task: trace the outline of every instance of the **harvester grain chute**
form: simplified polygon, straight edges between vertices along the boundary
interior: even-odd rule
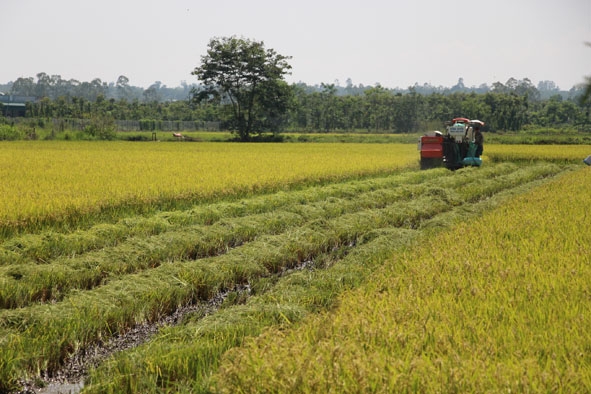
[[[481,156],[483,148],[483,137],[480,129],[484,126],[484,122],[477,120],[472,120],[465,118],[455,118],[450,122],[446,122],[445,134],[439,131],[430,132],[426,134],[419,139],[420,160],[422,170],[423,169],[445,166],[449,169],[454,170],[467,166],[482,166],[482,161]]]

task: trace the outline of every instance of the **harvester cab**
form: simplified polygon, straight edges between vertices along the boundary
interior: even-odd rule
[[[455,118],[445,124],[445,133],[438,131],[431,132],[426,134],[420,138],[419,143],[421,169],[424,169],[444,166],[449,169],[454,170],[467,166],[482,166],[482,160],[480,156],[482,150],[482,145],[483,139],[479,129],[485,125],[481,120],[472,120],[465,118]]]

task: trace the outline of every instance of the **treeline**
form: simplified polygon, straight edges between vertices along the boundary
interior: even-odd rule
[[[448,90],[436,89],[428,93],[424,85],[411,87],[404,91],[376,86],[353,86],[349,79],[346,88],[333,83],[310,86],[301,83],[288,86],[292,93],[288,113],[272,120],[278,131],[307,131],[316,132],[357,131],[407,133],[442,127],[442,123],[454,117],[463,116],[486,121],[488,131],[518,131],[528,126],[539,127],[569,127],[587,131],[591,126],[589,103],[583,105],[578,98],[583,94],[583,87],[573,88],[567,92],[561,91],[549,81],[545,82],[543,93],[527,79],[517,80],[512,78],[504,84],[497,82],[490,88],[481,87],[479,91],[465,87],[462,80]],[[221,122],[222,130],[230,118],[226,106],[202,103],[198,104],[191,100],[191,90],[194,85],[171,89],[183,98],[166,100],[168,88],[158,83],[143,91],[139,99],[137,88],[129,86],[128,79],[122,75],[113,86],[94,79],[91,83],[66,83],[58,76],[50,76],[40,73],[36,82],[31,78],[18,80],[12,84],[10,94],[26,96],[31,95],[42,98],[26,104],[26,116],[30,118],[51,118],[88,119],[105,116],[117,120],[152,120],[175,121]],[[549,92],[555,93],[546,98]]]
[[[59,75],[50,75],[42,72],[36,75],[37,81],[32,77],[22,77],[13,82],[0,85],[0,92],[17,96],[31,96],[41,98],[57,99],[61,97],[68,99],[76,97],[92,102],[101,96],[108,99],[124,99],[130,101],[142,101],[146,102],[157,101],[163,101],[186,100],[195,85],[190,85],[183,81],[179,87],[169,88],[158,80],[146,89],[130,85],[129,78],[123,75],[119,76],[116,82],[104,82],[100,78],[96,78],[89,82],[72,79],[64,79]]]
[[[298,129],[330,131],[339,130],[364,130],[371,131],[412,132],[424,130],[430,126],[436,128],[446,121],[458,116],[462,116],[485,121],[488,130],[518,131],[527,126],[588,128],[590,123],[590,104],[582,104],[576,95],[566,100],[559,93],[544,100],[527,90],[517,90],[501,85],[489,92],[479,94],[458,92],[449,94],[433,93],[426,95],[418,93],[411,88],[407,94],[393,93],[379,86],[366,90],[363,95],[337,96],[334,85],[324,85],[323,91],[310,93],[296,90],[296,102],[290,118],[290,126]]]
[[[107,116],[116,120],[147,120],[188,121],[220,121],[220,110],[214,106],[208,105],[195,105],[189,100],[160,102],[156,101],[146,102],[136,100],[130,101],[123,99],[108,99],[100,95],[93,101],[78,97],[67,98],[63,96],[53,100],[46,97],[35,102],[26,102],[26,117],[35,118],[53,118],[88,119],[99,116]]]
[[[119,76],[116,82],[106,82],[97,77],[89,82],[81,82],[75,79],[65,79],[58,75],[52,75],[43,72],[36,74],[36,80],[32,77],[22,77],[13,82],[0,83],[0,92],[17,96],[28,96],[40,98],[58,99],[60,97],[70,98],[77,97],[90,101],[94,101],[100,96],[110,99],[147,102],[156,101],[175,101],[188,99],[192,89],[198,86],[197,84],[187,84],[184,80],[178,87],[169,87],[158,81],[146,88],[131,85],[129,78],[123,75]],[[424,95],[436,93],[447,95],[455,93],[473,93],[482,94],[493,91],[500,92],[514,91],[520,94],[527,92],[534,100],[539,99],[543,100],[559,94],[564,99],[568,99],[580,94],[580,87],[573,87],[568,90],[562,90],[552,81],[540,81],[535,87],[527,77],[521,80],[510,78],[506,83],[496,82],[490,86],[483,84],[476,86],[466,86],[463,78],[459,78],[457,83],[451,87],[435,86],[428,83],[421,84],[417,83],[410,87],[388,89],[392,94],[414,92]],[[361,84],[354,85],[352,79],[347,79],[345,85],[341,86],[337,80],[333,84],[336,96],[361,95],[374,87]],[[313,85],[297,83],[306,93],[321,92],[327,84]]]

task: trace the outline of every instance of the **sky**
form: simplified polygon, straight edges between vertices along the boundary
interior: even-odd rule
[[[303,82],[309,85],[332,82],[345,87],[348,79],[355,85],[381,85],[388,88],[406,88],[415,84],[451,87],[461,78],[467,87],[529,78],[535,86],[540,81],[553,81],[563,90],[568,90],[591,75],[591,46],[584,44],[591,41],[591,0],[289,0],[167,0],[163,1],[147,0],[0,0],[0,83],[14,81],[20,77],[35,77],[40,72],[82,82],[99,78],[104,82],[116,82],[120,75],[127,76],[131,85],[146,88],[157,81],[170,87],[199,82],[191,73],[200,63],[211,38],[233,36],[264,42],[265,47],[289,57],[292,69],[286,80],[291,83]]]

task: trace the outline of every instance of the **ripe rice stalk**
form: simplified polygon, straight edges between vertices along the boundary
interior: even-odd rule
[[[271,284],[273,272],[279,277],[307,260],[322,260],[317,267],[330,267],[365,244],[369,244],[400,227],[414,234],[443,211],[466,209],[477,201],[477,187],[466,196],[460,192],[465,186],[480,182],[481,175],[476,168],[453,172],[439,170],[401,173],[364,180],[349,181],[279,192],[276,196],[267,195],[248,197],[228,208],[229,216],[220,215],[208,225],[178,226],[155,220],[154,231],[139,231],[132,236],[124,236],[111,247],[101,248],[91,252],[95,257],[104,252],[105,261],[99,263],[111,274],[103,283],[88,290],[78,289],[63,290],[68,278],[74,278],[66,259],[60,268],[53,261],[37,266],[56,270],[60,285],[40,286],[39,291],[55,290],[63,292],[59,301],[45,304],[33,304],[17,309],[0,311],[0,328],[19,337],[11,350],[21,355],[16,369],[33,375],[44,368],[54,370],[72,353],[104,338],[123,333],[138,323],[155,320],[187,303],[207,299],[220,291],[230,289],[237,284],[253,283],[264,278]],[[537,178],[562,171],[562,166],[535,165],[528,170],[515,166],[499,165],[499,174],[495,178],[493,169],[486,170],[495,181],[494,188],[482,187],[481,199],[489,199],[491,194],[500,193]],[[308,292],[304,298],[312,308],[320,309],[330,304],[338,290],[356,283],[355,275],[340,273],[332,277],[334,285],[325,284],[328,292]],[[223,254],[201,258],[186,251],[208,236],[214,248],[227,246]],[[276,202],[282,209],[249,215],[247,206],[260,211],[260,197]],[[82,271],[91,272],[95,262],[90,254],[76,260]],[[241,245],[218,241],[233,233],[249,239]],[[316,189],[328,198],[315,198],[315,194]],[[131,219],[141,229],[143,219]],[[17,265],[6,264],[6,269],[21,268]],[[202,218],[207,221],[214,217],[206,213]],[[232,333],[240,342],[242,333]],[[272,221],[273,212],[277,213],[277,221]],[[139,251],[144,255],[139,259],[135,256]],[[16,291],[24,292],[24,288],[15,287]],[[48,273],[47,280],[55,280]],[[379,249],[382,256],[387,250]],[[199,206],[190,210],[196,213]],[[288,320],[294,318],[284,313]]]
[[[531,391],[585,392],[591,389],[589,367],[591,361],[584,350],[591,346],[591,310],[588,298],[591,270],[588,261],[591,233],[582,230],[589,219],[586,214],[589,201],[587,192],[591,171],[582,169],[564,175],[525,194],[516,196],[503,205],[479,218],[455,222],[452,229],[425,238],[391,260],[364,285],[340,298],[339,308],[332,313],[310,317],[305,323],[290,330],[271,329],[227,353],[212,386],[219,392],[253,392],[262,387],[269,392],[307,392],[325,390],[329,392],[394,391],[444,392]]]
[[[416,153],[410,145],[350,144],[235,144],[211,143],[189,144],[153,144],[146,150],[146,145],[121,142],[106,142],[99,144],[84,142],[13,142],[0,144],[0,177],[4,180],[0,186],[0,227],[18,226],[21,221],[32,224],[38,221],[59,220],[97,213],[109,207],[145,207],[157,204],[162,200],[209,199],[217,196],[243,194],[269,189],[274,190],[310,180],[327,180],[388,171],[413,165],[416,161]]]
[[[197,226],[183,227],[182,231],[164,231],[170,227],[158,220],[145,219],[141,222],[158,223],[156,232],[150,224],[151,231],[134,230],[133,234],[157,234],[146,238],[135,236],[122,241],[124,231],[121,226],[110,226],[106,232],[101,226],[92,227],[89,232],[93,240],[90,244],[104,246],[98,251],[84,254],[79,242],[67,243],[68,240],[84,239],[85,232],[80,230],[68,235],[51,233],[47,234],[20,236],[4,243],[4,248],[23,253],[22,258],[13,260],[6,268],[0,267],[0,273],[8,277],[0,291],[1,307],[6,308],[22,307],[32,302],[60,300],[71,289],[89,289],[106,281],[109,276],[135,272],[157,266],[163,261],[203,257],[216,254],[254,238],[259,233],[271,234],[303,223],[307,220],[335,217],[362,209],[386,206],[395,202],[399,202],[425,191],[425,185],[410,185],[404,187],[380,180],[383,189],[363,192],[362,183],[357,181],[352,184],[360,193],[356,199],[342,200],[331,197],[326,200],[304,205],[298,203],[286,208],[298,214],[276,211],[270,216],[265,214],[227,220],[221,218],[211,226],[201,227]],[[25,264],[27,257],[37,259],[42,265]],[[94,239],[97,232],[108,237],[103,242]],[[371,190],[375,188],[376,179],[368,181]],[[114,229],[117,238],[112,241],[109,237]],[[50,261],[53,254],[60,256]],[[116,244],[109,248],[107,244]],[[464,179],[464,184],[471,181]]]

